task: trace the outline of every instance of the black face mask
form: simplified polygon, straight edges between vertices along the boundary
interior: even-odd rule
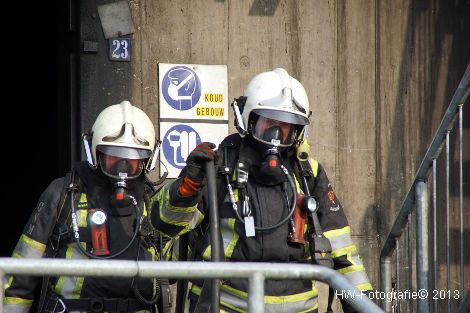
[[[123,178],[126,179],[130,179],[137,178],[142,173],[143,167],[143,163],[140,159],[137,169],[133,169],[130,163],[129,159],[122,158],[116,162],[110,167],[106,165],[106,159],[104,155],[100,155],[100,163],[101,169],[103,173],[113,179],[119,180]]]
[[[263,138],[263,140],[271,143],[274,145],[276,142],[279,143],[281,142],[283,134],[280,126],[273,126],[264,131]]]
[[[271,145],[263,144],[264,151],[262,160],[260,166],[255,166],[254,176],[257,181],[266,185],[275,185],[280,183],[286,181],[285,175],[284,175],[280,166],[280,153],[279,149],[275,144]],[[263,138],[263,140],[274,143],[282,138],[282,129],[278,126],[273,126],[265,131]]]
[[[131,197],[127,194],[128,189],[127,182],[124,178],[120,180],[115,180],[113,184],[113,191],[110,199],[110,203],[113,207],[118,208],[127,207],[131,205],[132,201]]]
[[[117,208],[129,207],[132,203],[132,198],[128,194],[129,187],[128,185],[130,180],[134,180],[141,175],[143,166],[140,160],[137,169],[133,169],[129,159],[123,158],[118,160],[113,164],[107,167],[105,155],[101,154],[100,157],[100,164],[102,172],[111,179],[112,185],[112,194],[110,199],[110,203],[112,207]]]

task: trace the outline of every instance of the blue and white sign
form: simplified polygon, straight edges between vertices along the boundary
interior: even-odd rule
[[[169,178],[176,178],[186,164],[187,158],[193,149],[200,143],[206,141],[211,142],[217,145],[228,135],[228,98],[227,65],[174,64],[158,63],[159,100],[159,122],[160,139],[162,143],[162,151],[161,158],[162,164],[160,168],[161,176],[167,169]]]
[[[201,83],[197,74],[189,68],[185,66],[176,66],[169,69],[164,75],[162,81],[162,94],[167,103],[173,108],[179,111],[184,111],[193,108],[198,102],[201,96]]]
[[[200,137],[196,130],[189,126],[184,124],[177,124],[169,129],[164,136],[162,142],[162,146],[163,154],[168,163],[173,167],[178,169],[182,169],[186,165],[186,161],[189,154],[201,141]]]
[[[109,56],[110,60],[117,61],[130,61],[131,59],[131,39],[129,38],[112,38],[110,39],[109,40]]]
[[[205,141],[211,142],[217,145],[228,135],[228,124],[187,123],[175,122],[160,122],[160,137],[162,141],[162,147],[161,160],[164,166],[160,166],[160,176],[168,170],[168,178],[177,178],[181,170],[186,164],[187,158],[196,145]]]
[[[159,93],[160,119],[191,119],[228,121],[228,100],[227,69],[227,65],[206,65],[174,64],[160,63],[158,69],[159,75]]]

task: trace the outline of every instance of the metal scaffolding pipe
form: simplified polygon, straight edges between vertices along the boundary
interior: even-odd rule
[[[3,287],[5,282],[4,278],[5,278],[4,272],[0,269],[0,283],[2,287],[0,289],[0,312],[3,312],[3,305],[4,293],[4,289]]]
[[[450,290],[450,279],[451,281],[450,272],[450,202],[450,163],[450,132],[447,130],[445,140],[445,200],[446,222],[446,290]],[[450,296],[447,300],[447,313],[450,313]]]
[[[416,205],[416,261],[417,267],[416,271],[417,275],[417,287],[418,291],[425,289],[429,294],[429,238],[428,234],[429,226],[429,205],[427,187],[425,181],[418,181],[416,184],[416,193],[415,197]],[[420,298],[417,299],[417,313],[429,313],[429,300],[427,297],[422,299]]]
[[[248,304],[248,312],[264,313],[264,276],[260,273],[254,273],[249,280],[249,294],[250,296]]]
[[[385,242],[381,252],[381,258],[392,255],[395,248],[395,238],[400,237],[404,227],[407,222],[407,218],[412,208],[414,203],[413,199],[414,195],[415,182],[419,180],[426,180],[431,163],[445,138],[445,134],[452,123],[457,112],[458,106],[462,103],[464,103],[469,95],[470,87],[470,65],[468,65],[464,74],[458,86],[444,115],[433,139],[419,167],[413,183],[402,204],[398,214]]]
[[[432,191],[433,211],[433,286],[437,289],[438,272],[437,270],[438,266],[438,262],[437,257],[438,259],[437,248],[437,163],[436,159],[433,159],[432,166],[432,173],[433,187]],[[434,305],[434,312],[437,313],[438,311],[438,304],[437,299],[433,299]]]
[[[410,225],[410,224],[409,224],[407,228],[407,246],[408,252],[407,250],[408,268],[408,285],[407,289],[412,290],[413,274],[413,257],[412,259],[413,253],[413,246],[411,236],[412,231]],[[408,309],[408,313],[413,313],[413,301],[410,301],[409,304]],[[411,223],[411,215],[410,213],[410,223]]]
[[[392,256],[381,256],[380,263],[380,277],[381,291],[388,295],[392,292]],[[387,301],[386,297],[381,300],[381,308],[387,313],[392,313],[392,301]]]
[[[463,295],[464,293],[464,286],[465,282],[464,277],[464,227],[463,200],[463,143],[463,103],[459,105],[459,204],[460,234],[460,294]],[[463,301],[463,297],[461,297],[461,304]]]
[[[400,289],[400,275],[401,265],[400,263],[401,251],[399,238],[396,238],[396,242],[395,259],[395,264],[396,282],[395,291],[399,291]],[[401,309],[400,308],[400,304],[397,299],[395,299],[395,303],[396,307],[394,310],[395,313],[400,313]]]
[[[205,163],[205,168],[207,179],[207,184],[209,199],[210,230],[211,250],[211,262],[218,262],[222,261],[222,241],[220,231],[220,226],[217,197],[216,175],[215,172],[214,161],[210,161]],[[220,278],[214,278],[211,285],[211,312],[219,312],[220,294]]]
[[[458,107],[464,103],[470,94],[470,63],[467,67],[458,87],[455,92],[436,132],[433,139],[424,156],[419,166],[414,180],[399,209],[398,214],[385,241],[380,254],[381,270],[381,291],[389,291],[391,287],[391,264],[392,256],[396,248],[396,241],[402,234],[404,228],[408,222],[408,217],[415,203],[414,200],[416,184],[420,181],[424,181],[427,179],[431,165],[435,168],[435,164],[431,164],[440,153],[443,141],[446,141],[446,159],[447,163],[446,180],[446,186],[447,190],[446,197],[446,209],[447,221],[449,221],[449,207],[448,202],[449,176],[448,167],[449,155],[448,151],[449,143],[449,136],[448,132],[453,128],[453,124],[458,113]],[[450,243],[449,230],[447,230],[447,252],[446,263],[449,264],[450,251],[449,250]],[[382,300],[382,308],[386,308],[387,312],[391,312],[391,304]],[[450,275],[448,275],[447,282],[447,290],[449,290],[450,280]],[[448,304],[447,311],[450,311],[450,298],[447,299]],[[436,234],[436,229],[433,233]]]
[[[268,279],[309,279],[318,280],[326,283],[343,295],[357,295],[343,299],[360,312],[384,312],[373,302],[367,297],[362,295],[344,276],[334,270],[319,265],[301,264],[239,262],[168,262],[108,260],[104,262],[100,260],[82,260],[48,259],[44,258],[36,259],[0,258],[0,269],[9,274],[42,276],[46,275],[53,276],[64,275],[68,276],[127,277],[153,277],[183,279],[222,278],[250,278],[254,275],[258,275],[253,284],[260,281],[262,276]]]

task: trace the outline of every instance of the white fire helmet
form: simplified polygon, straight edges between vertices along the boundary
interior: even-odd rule
[[[148,162],[144,165],[148,170],[149,162],[153,162],[152,157],[155,153],[155,134],[154,125],[144,111],[134,106],[128,101],[122,101],[120,104],[112,105],[104,109],[98,116],[92,128],[92,134],[91,155],[86,141],[85,146],[88,161],[95,169],[98,165],[100,160],[97,160],[98,152],[119,158],[128,159],[136,159]]]
[[[309,124],[309,117],[311,113],[308,98],[305,89],[298,80],[289,75],[285,69],[277,68],[272,71],[264,72],[257,75],[249,82],[243,96],[247,97],[241,116],[246,132],[251,134],[257,140],[267,143],[271,143],[271,138],[263,138],[263,134],[257,133],[256,119],[265,121],[272,120],[291,125],[291,129],[289,134],[284,134],[284,139],[276,144],[280,146],[291,146],[295,140],[299,140],[305,126]]]

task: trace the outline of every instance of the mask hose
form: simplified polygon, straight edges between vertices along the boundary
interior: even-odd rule
[[[296,187],[294,182],[288,171],[282,163],[280,166],[283,172],[287,178],[292,190],[292,196],[291,207],[286,217],[278,222],[277,224],[270,226],[263,227],[255,226],[255,231],[269,231],[277,228],[288,222],[293,214],[296,206]],[[245,223],[243,219],[240,215],[238,211],[238,207],[236,203],[232,187],[230,183],[229,176],[226,172],[226,178],[227,186],[230,197],[232,203],[232,207],[235,213],[237,218],[241,223]]]

